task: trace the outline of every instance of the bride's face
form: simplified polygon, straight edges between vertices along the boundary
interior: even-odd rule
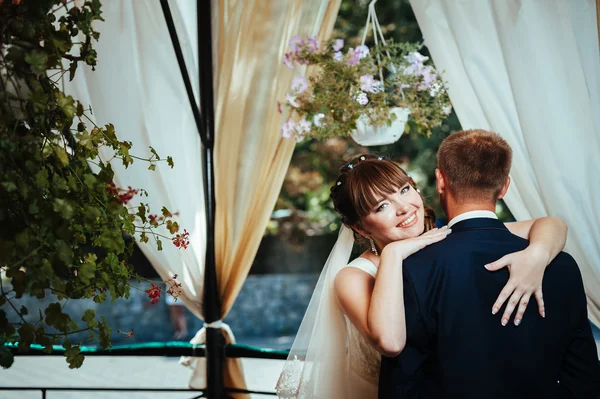
[[[362,218],[360,231],[364,234],[373,238],[380,249],[392,242],[416,237],[423,233],[424,229],[424,211],[423,202],[421,196],[409,183],[401,187],[394,193],[378,198],[379,202],[374,207],[368,215]]]

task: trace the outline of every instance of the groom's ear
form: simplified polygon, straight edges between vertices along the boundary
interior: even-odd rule
[[[509,176],[506,181],[502,187],[502,188],[497,199],[499,200],[503,198],[506,194],[510,185],[511,180],[510,176]]]
[[[435,168],[436,184],[436,189],[439,194],[441,194],[445,189],[445,182],[444,177],[439,168]]]

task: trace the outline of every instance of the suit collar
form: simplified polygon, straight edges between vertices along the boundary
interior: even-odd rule
[[[459,222],[455,224],[451,227],[453,233],[463,231],[473,230],[488,229],[500,229],[508,231],[504,223],[497,219],[489,218],[473,218],[464,220]]]

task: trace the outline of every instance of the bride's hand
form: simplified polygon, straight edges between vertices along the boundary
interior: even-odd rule
[[[435,228],[417,237],[393,242],[387,245],[384,249],[384,251],[395,251],[402,259],[406,259],[409,256],[429,245],[442,240],[451,233],[451,229],[446,226],[439,228]]]
[[[524,250],[506,255],[500,259],[485,266],[488,271],[496,271],[507,267],[510,274],[509,280],[501,292],[493,306],[492,313],[496,314],[502,306],[506,300],[510,297],[503,315],[501,322],[504,327],[507,324],[517,304],[519,304],[518,310],[514,319],[514,323],[517,327],[521,322],[526,308],[532,295],[534,295],[538,305],[539,314],[545,318],[545,310],[542,291],[542,282],[545,269],[550,260],[548,255],[541,250],[533,246],[530,246]]]

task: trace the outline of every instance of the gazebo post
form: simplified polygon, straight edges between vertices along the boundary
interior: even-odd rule
[[[204,130],[203,161],[204,165],[203,172],[205,193],[206,225],[206,247],[203,298],[205,323],[209,324],[221,319],[220,299],[217,282],[215,254],[215,196],[214,173],[214,101],[212,57],[211,0],[197,0],[197,19],[200,95],[200,109]],[[207,397],[211,399],[220,399],[224,397],[223,368],[225,353],[222,332],[219,326],[206,328]]]
[[[171,11],[167,0],[160,0],[161,5],[184,83],[190,104],[202,143],[203,179],[205,199],[206,225],[206,242],[205,269],[203,293],[203,310],[206,325],[221,319],[221,311],[216,272],[215,251],[215,198],[214,175],[214,100],[212,60],[211,0],[197,0],[197,21],[198,43],[200,108],[198,109],[178,38]],[[211,399],[224,399],[223,367],[225,356],[225,345],[220,325],[206,327],[206,343],[205,347],[207,387],[207,397]]]

